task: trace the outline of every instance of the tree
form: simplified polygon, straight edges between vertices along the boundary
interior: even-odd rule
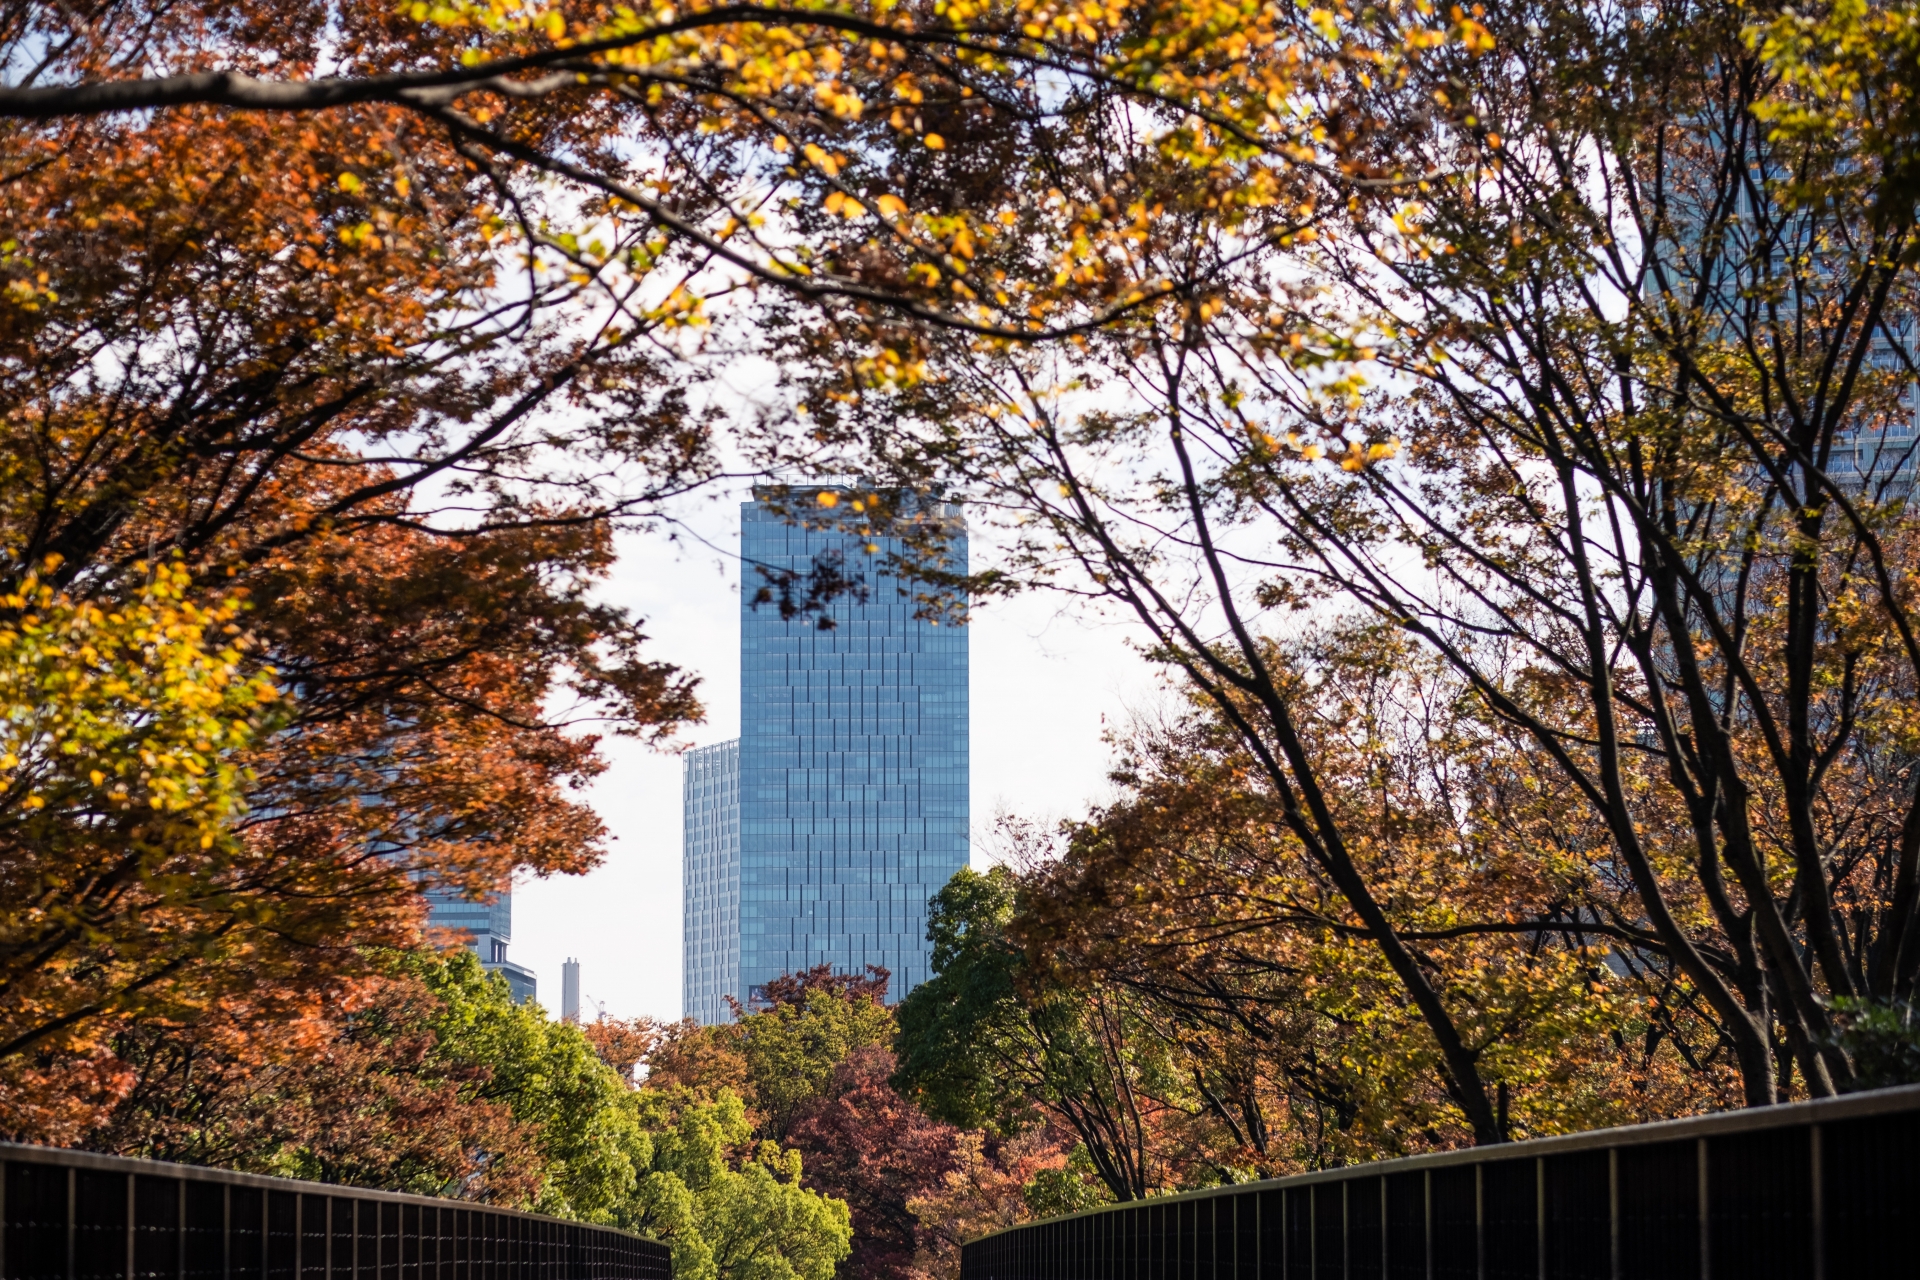
[[[1858,41],[1825,63],[1797,18],[1751,28],[1744,9],[1684,3],[1638,18],[1525,4],[1488,7],[1459,41],[1394,63],[1354,57],[1325,96],[1343,163],[1314,170],[1314,226],[1257,243],[1209,211],[1202,181],[1166,175],[1166,209],[1189,209],[1190,236],[1154,251],[1206,283],[1089,338],[1083,352],[984,352],[925,333],[923,378],[912,386],[861,389],[826,349],[794,381],[834,446],[903,481],[950,476],[979,513],[1003,512],[1020,550],[984,591],[1048,578],[1117,603],[1146,626],[1158,653],[1210,699],[1256,762],[1284,820],[1420,1017],[1440,1084],[1477,1142],[1504,1137],[1497,1090],[1472,1042],[1474,1012],[1433,982],[1364,862],[1366,835],[1311,751],[1298,692],[1269,640],[1303,609],[1360,609],[1417,639],[1518,734],[1605,839],[1586,854],[1597,885],[1624,871],[1631,899],[1581,905],[1613,923],[1633,963],[1661,970],[1674,1018],[1702,1016],[1737,1065],[1746,1102],[1832,1092],[1854,1071],[1825,1010],[1829,997],[1898,998],[1911,983],[1916,792],[1901,707],[1915,687],[1904,490],[1883,484],[1904,444],[1887,432],[1916,373],[1902,324],[1913,308],[1911,195],[1879,128],[1905,101]],[[1094,204],[1124,150],[1090,133],[1066,199]],[[1329,20],[1362,45],[1377,30],[1359,13]]]
[[[634,1225],[672,1244],[675,1275],[705,1280],[829,1280],[837,1264],[847,1256],[851,1234],[847,1206],[803,1188],[800,1156],[771,1142],[751,1142],[752,1129],[740,1098],[724,1090],[715,1101],[665,1109],[662,1096],[649,1099],[654,1116],[650,1170],[641,1185]]]
[[[911,1273],[915,1280],[955,1280],[959,1274],[962,1246],[975,1238],[1045,1215],[1059,1206],[1049,1204],[1037,1214],[1030,1191],[1045,1175],[1063,1173],[1068,1157],[1044,1127],[1035,1127],[991,1145],[983,1131],[961,1131],[954,1150],[954,1167],[943,1178],[940,1187],[909,1202],[909,1207],[921,1224],[920,1245]],[[1077,1202],[1072,1208],[1090,1207]]]
[[[673,1245],[676,1274],[716,1280],[827,1280],[848,1250],[847,1206],[803,1186],[799,1152],[755,1141],[740,1098],[723,1088],[710,1100],[692,1100],[685,1092],[635,1088],[597,1055],[581,1027],[550,1021],[537,1005],[514,1005],[503,978],[485,973],[471,951],[447,954],[399,953],[387,956],[381,983],[348,1002],[324,1033],[267,1055],[247,1018],[199,1018],[170,1028],[150,1019],[134,1025],[117,1049],[141,1079],[85,1144],[95,1149],[333,1182],[477,1200],[644,1231]]]
[[[1187,215],[1215,205],[1253,241],[1293,234],[1302,213],[1291,175],[1321,126],[1267,108],[1340,62],[1341,39],[1277,13],[1208,1],[1159,10],[781,9],[396,9],[357,1],[155,5],[126,0],[79,24],[36,4],[0,6],[0,44],[15,75],[0,91],[0,148],[18,225],[1,261],[0,373],[10,389],[2,455],[15,479],[0,579],[61,556],[50,584],[107,607],[130,598],[131,566],[157,548],[179,550],[201,591],[226,583],[254,591],[267,652],[299,709],[260,765],[249,844],[272,853],[243,888],[280,908],[284,938],[322,983],[367,943],[408,945],[417,907],[402,890],[423,872],[484,893],[517,869],[564,870],[591,858],[595,827],[561,792],[593,770],[591,750],[546,717],[560,686],[602,701],[617,724],[647,734],[694,714],[687,684],[639,655],[637,629],[579,594],[606,563],[610,520],[642,517],[715,470],[707,423],[667,371],[707,300],[749,283],[798,305],[845,304],[824,323],[864,386],[912,382],[923,362],[899,320],[1024,344],[1092,329],[1181,289],[1154,250],[1188,242]],[[1146,180],[1110,183],[1091,201],[1061,199],[1054,149],[1097,119]],[[1418,48],[1475,33],[1474,24],[1387,13],[1376,40]],[[498,573],[513,581],[509,650],[461,610],[496,594]],[[1151,112],[1195,108],[1195,127],[1112,132],[1129,101]],[[72,1075],[86,1046],[42,1028],[33,1050]],[[1214,193],[1167,207],[1156,196],[1169,165]],[[510,838],[483,829],[478,815],[509,815]],[[1065,98],[1042,86],[1040,68],[1075,85]]]
[[[770,1138],[786,1144],[803,1107],[826,1091],[839,1066],[860,1048],[888,1046],[894,1037],[894,1018],[883,1001],[887,978],[884,970],[871,971],[866,977],[834,975],[826,965],[778,979],[768,987],[772,1007],[743,1017],[738,1045],[750,1079],[752,1100],[760,1129]]]
[[[339,1183],[483,1200],[593,1221],[614,1222],[631,1199],[645,1144],[628,1091],[569,1025],[550,1023],[536,1006],[513,1005],[502,979],[484,972],[471,951],[394,954],[332,1010],[329,1020],[271,1045],[258,1035],[251,1012],[211,1011],[172,1021],[149,1017],[131,1023],[116,1037],[115,1054],[138,1078],[103,1123],[80,1138],[85,1148]]]
[[[789,1131],[789,1140],[805,1161],[805,1185],[848,1204],[853,1232],[852,1251],[842,1267],[849,1280],[906,1280],[919,1247],[920,1224],[910,1202],[938,1191],[955,1164],[954,1150],[959,1134],[953,1127],[930,1119],[888,1083],[895,1066],[894,1054],[878,1045],[857,1046],[838,1063],[822,1091],[802,1105]]]
[[[220,8],[128,5],[77,33],[24,4],[8,10],[0,34],[24,72],[0,92],[0,113],[27,134],[110,113],[206,111],[211,119],[278,112],[366,119],[481,174],[524,236],[563,273],[599,278],[637,253],[643,271],[683,246],[664,304],[656,293],[636,305],[679,309],[698,302],[709,266],[804,300],[841,299],[857,307],[1020,340],[1081,331],[1176,287],[1130,268],[1144,264],[1130,229],[1083,220],[1048,197],[1052,168],[1027,145],[1070,130],[1088,108],[1087,95],[1043,93],[1035,77],[1042,69],[1157,111],[1189,107],[1253,144],[1224,154],[1204,126],[1129,148],[1212,169],[1220,190],[1240,182],[1233,213],[1290,203],[1288,168],[1311,149],[1316,125],[1267,107],[1314,83],[1342,43],[1336,34],[1264,9],[1202,1],[1146,11],[1033,4],[1023,8],[860,5],[833,11],[775,6],[478,8],[458,5],[416,12],[341,1],[255,5],[223,22]],[[571,192],[586,216],[569,223],[610,231],[590,241],[546,224],[529,173]],[[1447,39],[1449,23],[1396,13],[1377,15],[1386,39],[1419,48]],[[996,246],[1013,250],[1029,267],[1010,288],[974,260]],[[860,357],[899,369],[901,350],[863,325]],[[392,169],[383,157],[354,180],[383,195]],[[1046,243],[1020,246],[1012,224],[1046,232]],[[406,169],[407,189],[446,195]]]
[[[724,1090],[752,1099],[753,1079],[742,1045],[743,1028],[737,1023],[704,1028],[688,1018],[663,1030],[657,1045],[645,1060],[649,1087],[686,1090],[696,1098],[710,1101]]]
[[[235,831],[249,786],[243,754],[271,724],[280,697],[269,672],[247,669],[234,623],[240,602],[232,597],[205,607],[188,598],[186,573],[174,564],[147,567],[138,595],[115,612],[77,601],[30,575],[5,603],[15,621],[0,628],[1,773],[5,787],[0,880],[7,909],[0,921],[0,1062],[11,1058],[17,1072],[6,1082],[31,1094],[52,1082],[47,1063],[21,1061],[20,1052],[57,1034],[81,1045],[97,1044],[99,1014],[133,1003],[179,1015],[230,1000],[281,1004],[274,992],[234,970],[229,984],[207,981],[189,966],[206,955],[244,956],[272,931],[257,905],[238,898],[221,868],[246,857]],[[74,1120],[56,1100],[37,1099],[7,1116],[8,1127],[32,1130],[36,1113],[58,1133]]]
[[[117,853],[67,805],[35,817],[40,841],[66,840],[100,862],[61,857],[62,875],[26,890],[36,871],[24,844],[8,855],[24,890],[7,898],[18,982],[37,982],[69,1004],[45,1007],[25,998],[9,1005],[14,1056],[0,1071],[12,1107],[28,1118],[68,1081],[113,1065],[84,1066],[128,1018],[169,1003],[206,1007],[218,995],[256,1009],[263,1033],[278,1038],[288,1022],[322,1015],[328,989],[364,970],[365,945],[415,945],[420,934],[422,877],[477,893],[491,891],[519,866],[553,872],[590,866],[601,831],[592,814],[566,793],[597,771],[592,739],[569,730],[557,693],[570,668],[590,663],[622,624],[586,599],[584,577],[606,562],[603,536],[538,530],[449,545],[413,531],[345,540],[315,539],[243,580],[252,609],[221,625],[257,622],[246,659],[272,658],[277,680],[296,694],[273,701],[271,732],[248,732],[245,752],[222,750],[233,793],[221,836],[202,848],[198,835],[166,865],[130,864],[144,879],[117,887],[107,874]],[[691,707],[684,688],[664,679],[651,706],[639,686],[621,713],[635,729],[675,722]],[[98,783],[81,773],[74,804],[115,806],[118,781],[104,770]],[[141,700],[115,685],[119,716],[140,717]],[[124,618],[137,606],[104,602],[73,605]],[[148,908],[168,894],[185,913],[162,918]],[[23,1117],[13,1132],[48,1140],[54,1133]],[[86,929],[46,932],[45,922],[85,918]],[[91,975],[89,987],[57,978],[69,966]],[[189,605],[200,593],[188,583],[175,583]]]
[[[1883,711],[1914,676],[1902,575],[1909,539],[1887,486],[1894,454],[1874,448],[1913,368],[1887,336],[1911,295],[1905,266],[1912,218],[1882,220],[1851,212],[1880,179],[1863,157],[1769,130],[1759,119],[1794,96],[1748,45],[1739,14],[1713,7],[1668,13],[1643,36],[1562,67],[1546,110],[1511,111],[1510,77],[1555,56],[1559,39],[1514,39],[1475,76],[1475,95],[1511,157],[1472,200],[1458,187],[1434,204],[1432,225],[1456,250],[1431,267],[1397,261],[1383,292],[1418,301],[1427,342],[1447,327],[1450,357],[1423,375],[1439,412],[1404,478],[1370,477],[1364,508],[1394,538],[1418,522],[1444,582],[1478,592],[1466,609],[1396,575],[1355,569],[1348,539],[1322,539],[1356,598],[1403,616],[1485,690],[1490,704],[1532,736],[1607,826],[1612,855],[1631,872],[1650,938],[1686,976],[1739,1059],[1747,1101],[1770,1102],[1794,1085],[1822,1096],[1854,1071],[1832,1040],[1825,998],[1901,986],[1890,960],[1910,928],[1898,836],[1914,806],[1904,744],[1882,735]],[[1558,233],[1531,254],[1512,245],[1514,228],[1551,210]],[[1635,91],[1603,102],[1576,87],[1603,64]],[[1495,303],[1471,324],[1440,298],[1465,284]],[[1592,185],[1541,181],[1590,143]],[[1410,516],[1414,488],[1452,490],[1458,501]],[[1594,291],[1616,289],[1630,304],[1617,314]],[[1561,693],[1547,704],[1514,677]],[[1499,547],[1471,530],[1502,523]]]
[[[1491,1083],[1503,1132],[1528,1137],[1680,1114],[1737,1099],[1737,1080],[1711,1026],[1672,999],[1672,973],[1642,963],[1620,921],[1628,887],[1602,879],[1581,852],[1600,836],[1549,767],[1477,703],[1471,689],[1393,630],[1373,624],[1307,631],[1269,659],[1283,671],[1314,761],[1356,837],[1354,848],[1396,926],[1444,993]],[[1062,854],[1027,876],[1009,930],[1030,957],[1135,991],[1190,1081],[1189,1106],[1221,1131],[1223,1165],[1238,1161],[1265,1174],[1399,1155],[1465,1140],[1419,1019],[1334,888],[1295,839],[1235,728],[1202,700],[1171,721],[1142,728],[1122,741],[1121,798],[1070,829]]]
[[[1141,1199],[1174,1183],[1160,1131],[1173,1116],[1166,1097],[1176,1088],[1162,1044],[1142,1022],[1127,993],[1108,984],[1060,984],[1044,966],[1029,966],[1005,932],[1013,914],[1016,887],[1011,871],[999,866],[982,875],[964,868],[931,900],[928,930],[936,976],[914,990],[900,1008],[895,1087],[933,1117],[963,1128],[985,1128],[1005,1138],[1051,1121],[1077,1137],[1114,1200]]]
[[[517,869],[576,870],[593,859],[599,824],[566,793],[597,770],[591,741],[571,730],[564,689],[633,732],[656,734],[697,711],[686,680],[638,655],[642,637],[629,621],[586,595],[610,561],[610,531],[557,509],[451,535],[419,528],[431,515],[406,497],[411,485],[446,473],[438,464],[406,474],[327,443],[337,433],[380,433],[380,412],[418,426],[432,406],[403,403],[418,387],[394,387],[371,418],[366,391],[337,400],[329,361],[371,368],[359,342],[369,325],[409,322],[404,315],[357,315],[351,265],[332,260],[325,234],[304,272],[254,220],[286,230],[303,208],[249,166],[284,138],[195,136],[193,157],[223,154],[238,170],[209,189],[187,161],[188,132],[178,131],[123,156],[79,148],[37,169],[39,198],[93,209],[79,169],[154,168],[185,195],[119,215],[142,250],[118,261],[116,279],[93,279],[101,254],[50,235],[38,259],[60,294],[17,312],[5,361],[20,398],[6,429],[5,456],[48,461],[19,471],[5,527],[11,565],[43,565],[34,587],[113,617],[136,605],[146,579],[140,548],[174,548],[184,601],[213,611],[244,600],[247,660],[278,672],[275,732],[251,735],[234,846],[191,868],[205,910],[274,911],[273,928],[253,931],[248,980],[289,984],[277,1017],[356,963],[361,944],[409,944],[417,938],[420,874],[478,893],[493,890]],[[8,1050],[52,1057],[23,1069],[55,1083],[148,988],[108,988],[87,1004],[99,1024],[71,1036],[58,1019],[13,1027]],[[63,952],[24,951],[50,967],[159,939],[131,910],[154,885],[112,899],[126,909],[103,917],[83,877],[54,892],[49,911],[93,911],[92,933]],[[265,291],[239,326],[212,304],[281,271],[296,275]],[[272,346],[322,316],[346,346],[321,354],[312,340]],[[204,365],[174,363],[169,348],[199,324]],[[267,370],[261,389],[220,381],[238,369]],[[189,441],[171,412],[203,424]],[[99,382],[107,364],[126,374],[119,386]],[[178,951],[195,970],[217,956]],[[107,965],[90,970],[110,985],[122,971]],[[420,282],[388,279],[398,294]]]
[[[139,859],[116,872],[113,841],[54,881],[17,846],[7,852],[6,934],[21,941],[0,1062],[8,1131],[45,1140],[98,1117],[127,1073],[97,1053],[134,1018],[168,1002],[206,1007],[220,990],[272,1033],[321,1014],[325,990],[359,975],[364,946],[417,944],[422,877],[483,894],[518,871],[578,870],[594,859],[600,826],[569,793],[598,768],[583,717],[651,736],[698,712],[686,679],[641,655],[639,629],[586,594],[611,561],[610,509],[644,504],[702,471],[700,434],[642,350],[557,332],[548,294],[505,312],[487,301],[499,264],[466,164],[365,113],[304,122],[179,114],[4,131],[11,211],[0,306],[0,463],[10,480],[0,522],[0,585],[24,601],[43,587],[70,608],[116,618],[141,609],[155,559],[184,574],[179,601],[242,630],[237,682],[274,674],[274,717],[222,766],[240,777],[224,836],[163,866]],[[33,44],[45,13],[15,5],[0,22],[0,38],[51,76],[102,72],[116,51],[168,61],[198,39],[250,41],[295,66],[313,53],[314,27],[291,9],[175,28],[163,14],[127,47],[129,9],[114,5],[48,44]],[[79,807],[7,814],[77,848],[96,839],[80,811],[114,804],[112,785]],[[355,205],[356,166],[373,154],[408,157],[393,207]],[[577,431],[530,423],[527,414],[562,393],[601,411]],[[562,448],[586,474],[626,468],[621,494],[533,455]],[[165,895],[192,898],[193,931],[141,912]],[[16,907],[85,923],[58,946]],[[100,1085],[86,1106],[59,1091],[83,1077]],[[19,983],[74,997],[44,1009]],[[140,717],[140,696],[112,714]]]
[[[894,1020],[884,1000],[889,974],[874,966],[862,974],[843,974],[821,964],[765,983],[754,1008],[735,1005],[736,1022],[705,1028],[692,1022],[588,1027],[587,1034],[618,1060],[638,1052],[645,1096],[671,1111],[692,1108],[727,1129],[735,1107],[762,1148],[785,1149],[806,1189],[848,1208],[851,1251],[840,1264],[840,1274],[865,1280],[906,1280],[925,1242],[913,1200],[941,1193],[965,1135],[928,1115],[892,1087]]]

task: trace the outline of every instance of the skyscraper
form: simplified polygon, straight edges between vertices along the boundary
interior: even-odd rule
[[[730,1020],[726,995],[742,996],[738,980],[740,952],[739,907],[739,742],[735,740],[687,752],[683,765],[683,1014],[709,1026]]]
[[[428,888],[424,895],[429,906],[429,928],[450,930],[467,935],[468,945],[478,954],[485,970],[500,973],[506,978],[514,1003],[523,1003],[537,997],[537,981],[534,972],[508,959],[507,950],[511,937],[511,892],[503,890],[481,901],[471,900],[455,889]]]
[[[725,994],[747,1001],[772,977],[823,963],[846,973],[881,964],[892,972],[891,998],[900,999],[931,974],[925,932],[927,899],[968,862],[968,637],[965,629],[917,617],[913,586],[879,570],[887,555],[902,550],[900,541],[865,531],[859,490],[825,487],[775,492],[760,490],[742,508],[741,739],[708,751],[733,751],[738,835],[732,856],[736,916],[725,920],[726,880],[706,877],[722,856],[696,843],[695,752],[688,758],[686,1013],[707,1022],[725,1019]],[[826,565],[862,583],[866,594],[843,593],[823,610],[784,619],[774,605],[753,603],[757,587],[768,575],[809,574]],[[965,570],[967,546],[957,507],[921,500],[904,515],[948,523],[954,568]],[[781,498],[833,516],[823,528],[791,524],[775,503]]]

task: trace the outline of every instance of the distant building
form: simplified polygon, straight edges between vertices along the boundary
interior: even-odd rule
[[[683,1009],[708,1025],[731,1018],[728,996],[750,1004],[767,980],[823,962],[848,973],[881,964],[894,975],[889,994],[897,1000],[931,975],[925,932],[927,899],[968,862],[969,775],[968,638],[966,630],[915,617],[918,602],[879,567],[902,544],[862,530],[851,489],[825,487],[756,493],[742,508],[742,737],[687,754],[684,779],[685,883]],[[772,604],[754,605],[754,592],[768,575],[807,575],[825,564],[862,583],[866,598],[847,592],[818,611],[784,619]],[[914,515],[950,522],[951,553],[965,569],[966,542],[957,507],[930,501]],[[773,498],[838,515],[836,523],[809,529],[790,523]]]
[[[739,926],[739,744],[736,740],[687,752],[683,765],[683,1014],[709,1026],[731,1020],[731,1013],[724,997],[739,994],[740,931]]]
[[[742,733],[740,749],[740,979],[751,1002],[760,986],[778,975],[821,964],[855,974],[871,963],[891,970],[890,999],[899,1000],[931,975],[926,919],[928,899],[969,861],[969,632],[919,617],[912,586],[878,570],[888,554],[905,550],[899,541],[864,533],[853,489],[827,486],[789,491],[785,498],[817,514],[821,492],[834,494],[837,524],[809,529],[788,522],[761,489],[742,508]],[[754,577],[762,571],[802,573],[836,562],[848,577],[864,579],[866,599],[842,594],[819,615],[782,619],[777,608],[752,605]],[[967,568],[967,542],[958,507],[931,502],[919,515],[949,522],[955,571]]]
[[[562,985],[561,1016],[563,1021],[576,1023],[580,1022],[580,964],[577,959],[569,958],[563,962],[562,973]]]
[[[1837,433],[1827,472],[1838,485],[1877,500],[1910,498],[1920,477],[1920,380],[1907,383],[1901,403],[1876,419]],[[1908,365],[1920,344],[1912,320],[1901,322],[1891,338],[1883,334],[1873,342],[1867,365],[1875,372],[1899,374]]]
[[[1701,121],[1694,147],[1676,147],[1670,154],[1664,199],[1674,220],[1671,241],[1656,255],[1703,305],[1709,334],[1719,332],[1736,348],[1778,324],[1786,331],[1777,341],[1802,342],[1801,327],[1832,323],[1823,312],[1836,301],[1821,289],[1835,283],[1819,264],[1849,216],[1839,210],[1840,220],[1792,214],[1766,188],[1789,175],[1756,168],[1736,183],[1731,204],[1723,204],[1728,173],[1738,174],[1737,147],[1710,121]],[[1828,457],[1812,459],[1842,492],[1876,501],[1909,500],[1920,482],[1920,381],[1906,376],[1920,350],[1920,323],[1912,313],[1896,309],[1869,342],[1864,373],[1891,377],[1898,394],[1872,407],[1858,407],[1851,420],[1836,424]],[[1802,272],[1815,287],[1811,296],[1792,295],[1780,313],[1753,305],[1792,272]],[[1771,417],[1760,429],[1785,430],[1785,401],[1777,399]],[[1768,440],[1770,450],[1781,450],[1778,440]]]
[[[511,937],[511,892],[503,890],[480,901],[469,899],[457,890],[435,888],[426,890],[425,896],[429,906],[428,927],[465,934],[469,945],[478,955],[485,970],[502,974],[506,978],[514,1003],[524,1003],[537,997],[537,981],[534,973],[508,959],[507,950]]]
[[[773,977],[823,963],[853,974],[878,964],[891,972],[890,998],[898,1000],[931,975],[926,919],[928,899],[969,861],[969,650],[967,629],[917,617],[911,585],[879,571],[887,555],[904,550],[901,542],[865,531],[853,488],[822,486],[756,493],[742,508],[741,739],[688,753],[684,773],[685,871],[684,1012],[705,1024],[729,1020],[728,995],[748,1005]],[[808,575],[824,565],[862,585],[866,596],[846,592],[819,610],[784,619],[773,604],[754,605],[755,590],[771,575]],[[909,516],[946,522],[957,571],[966,569],[966,533],[956,506],[928,500]],[[809,529],[789,522],[774,500],[784,498],[816,516],[833,511],[833,524]]]

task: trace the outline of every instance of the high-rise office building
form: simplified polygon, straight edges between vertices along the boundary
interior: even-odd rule
[[[743,997],[738,979],[740,954],[739,905],[739,742],[735,740],[687,752],[683,765],[683,1014],[709,1026],[731,1020],[725,996]]]
[[[1746,133],[1728,136],[1711,117],[1698,121],[1690,144],[1669,151],[1662,201],[1673,220],[1670,241],[1654,246],[1653,257],[1687,284],[1676,294],[1703,309],[1709,335],[1717,331],[1736,351],[1755,341],[1770,377],[1779,376],[1765,350],[1771,344],[1798,351],[1810,332],[1824,332],[1840,302],[1833,290],[1839,283],[1822,263],[1833,252],[1844,263],[1857,228],[1848,224],[1861,212],[1838,206],[1818,214],[1780,202],[1777,185],[1788,177],[1757,155],[1742,154]],[[1872,406],[1858,405],[1849,419],[1835,423],[1830,454],[1817,462],[1837,488],[1878,501],[1910,499],[1920,481],[1920,381],[1909,376],[1920,349],[1920,318],[1903,309],[1887,314],[1869,342],[1863,372],[1885,380],[1897,394],[1869,396]],[[1792,430],[1786,419],[1795,399],[1776,387],[1767,392],[1776,421],[1756,421],[1761,438]],[[1802,280],[1773,303],[1755,305],[1798,274]],[[1803,474],[1794,482],[1806,492],[1811,480]],[[1798,466],[1782,460],[1788,475]],[[1767,448],[1780,453],[1778,437]],[[1844,351],[1845,323],[1838,336]]]
[[[479,956],[485,970],[505,976],[515,1003],[526,1003],[537,996],[536,974],[507,958],[507,950],[511,937],[511,892],[503,890],[480,901],[471,900],[455,889],[431,888],[424,893],[429,906],[428,927],[466,934],[468,944]]]
[[[1858,427],[1837,434],[1827,473],[1841,486],[1863,492],[1876,499],[1909,498],[1920,479],[1920,381],[1904,380],[1906,385],[1899,405]],[[1872,344],[1867,364],[1874,373],[1900,375],[1920,349],[1920,329],[1910,317],[1902,317]]]
[[[928,899],[967,863],[969,804],[968,636],[965,629],[920,616],[914,586],[880,570],[887,556],[903,549],[899,541],[865,531],[856,490],[828,487],[757,493],[742,509],[741,738],[712,752],[732,751],[730,780],[737,791],[737,843],[724,855],[695,843],[695,777],[693,756],[688,761],[686,1012],[707,1022],[726,1018],[725,995],[750,1003],[760,987],[778,975],[822,964],[850,973],[877,964],[891,971],[890,998],[898,1000],[931,975],[925,922]],[[865,593],[843,593],[819,611],[784,618],[773,604],[754,604],[757,585],[769,576],[812,574],[825,565],[861,582]],[[954,569],[964,572],[968,547],[957,507],[925,500],[898,515],[947,523]],[[838,517],[811,529],[788,521],[776,498]],[[704,874],[730,856],[734,920],[717,904],[728,900],[727,882]],[[814,505],[824,492],[834,505]]]

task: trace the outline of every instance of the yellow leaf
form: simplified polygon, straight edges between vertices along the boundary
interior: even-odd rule
[[[363,188],[362,180],[356,175],[350,172],[344,172],[339,175],[337,182],[339,189],[350,194],[357,192]]]
[[[925,144],[929,149],[938,150],[943,150],[946,145],[944,138],[936,133],[928,133],[924,139]]]
[[[877,200],[877,204],[882,213],[891,216],[900,216],[907,212],[908,207],[902,199],[890,193],[881,195]]]

